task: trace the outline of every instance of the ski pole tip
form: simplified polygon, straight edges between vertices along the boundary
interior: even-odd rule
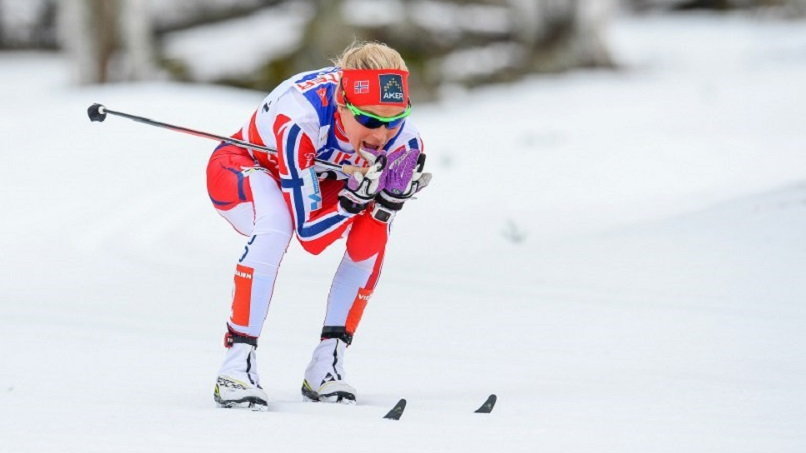
[[[87,113],[90,121],[95,122],[103,122],[107,115],[105,108],[102,104],[94,103],[87,109]]]

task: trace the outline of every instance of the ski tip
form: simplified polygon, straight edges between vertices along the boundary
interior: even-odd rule
[[[400,399],[396,404],[383,418],[393,420],[399,420],[402,415],[407,403],[405,399]]]
[[[497,397],[495,394],[491,394],[483,404],[474,413],[491,413],[497,401]]]

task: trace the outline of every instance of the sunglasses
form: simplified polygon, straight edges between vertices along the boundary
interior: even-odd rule
[[[390,117],[379,116],[369,112],[367,112],[358,108],[347,101],[346,96],[345,97],[345,105],[350,111],[358,123],[369,129],[375,129],[384,126],[388,129],[393,129],[399,127],[411,113],[411,104],[410,102],[404,111],[397,115]]]

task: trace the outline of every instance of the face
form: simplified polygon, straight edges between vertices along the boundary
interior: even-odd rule
[[[362,148],[372,152],[376,152],[382,148],[391,139],[395,136],[402,125],[392,129],[381,127],[374,129],[370,129],[358,123],[349,109],[340,104],[339,109],[340,115],[345,132],[353,149],[358,150]],[[379,116],[390,117],[400,114],[404,111],[399,106],[377,105],[371,106],[361,106],[360,109]]]

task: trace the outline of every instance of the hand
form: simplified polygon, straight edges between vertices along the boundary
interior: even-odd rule
[[[388,167],[382,176],[381,185],[382,189],[375,198],[376,204],[372,214],[376,219],[385,222],[391,222],[396,212],[400,210],[406,201],[429,184],[432,177],[431,173],[423,173],[424,164],[427,156],[416,149],[409,149],[390,155]]]
[[[374,156],[371,154],[363,151],[359,151],[362,157],[371,163],[367,169],[348,168],[345,166],[345,172],[349,174],[345,187],[339,192],[339,201],[342,208],[349,213],[356,214],[365,209],[368,204],[374,200],[381,188],[381,181],[384,169],[387,163],[387,159],[385,155]]]

